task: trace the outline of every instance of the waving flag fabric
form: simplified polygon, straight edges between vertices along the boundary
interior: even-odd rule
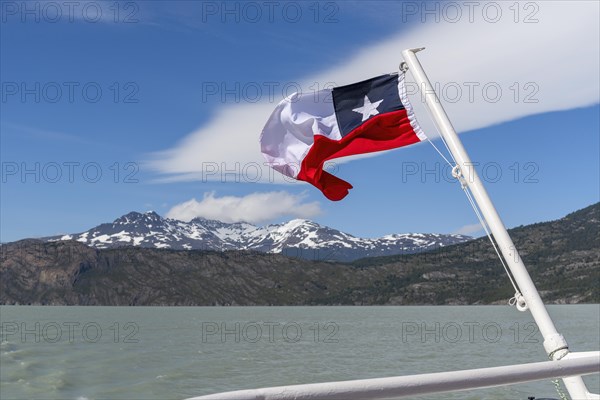
[[[303,94],[294,93],[279,103],[271,115],[263,129],[260,140],[262,152],[269,164],[276,170],[287,176],[310,183],[322,191],[328,199],[336,201],[345,197],[352,185],[323,170],[324,163],[330,159],[391,149],[412,144],[426,139],[415,118],[406,94],[404,83],[404,73],[383,75],[354,84]]]

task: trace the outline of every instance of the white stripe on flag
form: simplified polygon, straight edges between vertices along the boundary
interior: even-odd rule
[[[296,178],[299,172],[302,161],[314,142],[314,135],[319,134],[334,140],[340,140],[341,136],[337,122],[334,108],[331,89],[326,89],[316,92],[311,92],[302,94],[294,93],[279,103],[269,118],[262,132],[260,140],[262,153],[269,164],[276,170],[288,176]]]
[[[414,131],[418,138],[422,141],[427,139],[427,137],[421,128],[414,114],[413,108],[408,98],[405,83],[405,74],[400,72],[398,80],[398,87],[399,95],[401,102],[405,108],[407,116]]]

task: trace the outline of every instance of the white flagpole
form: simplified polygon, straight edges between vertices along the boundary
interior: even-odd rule
[[[425,102],[434,121],[457,163],[469,189],[481,211],[508,266],[537,325],[544,339],[544,347],[549,356],[554,360],[561,359],[569,353],[568,344],[564,338],[557,330],[545,307],[533,282],[487,192],[479,178],[471,161],[452,125],[415,53],[425,48],[405,49],[402,54],[407,65],[425,98]],[[573,399],[587,399],[598,398],[589,393],[581,377],[563,378],[566,387]]]

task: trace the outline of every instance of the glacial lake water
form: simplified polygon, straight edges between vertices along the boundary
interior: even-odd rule
[[[507,306],[270,307],[59,307],[1,306],[0,311],[0,399],[161,399],[180,399],[223,391],[271,386],[392,376],[542,361],[546,360],[541,337],[529,314]],[[559,331],[564,334],[573,351],[599,350],[600,305],[559,305],[548,307]],[[552,381],[540,382],[451,394],[429,395],[422,399],[525,399],[529,396],[559,398]],[[600,381],[597,374],[583,378],[593,392],[600,393]]]

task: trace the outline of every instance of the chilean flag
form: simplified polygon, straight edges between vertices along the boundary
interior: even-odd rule
[[[384,75],[349,85],[302,94],[294,93],[279,103],[269,118],[262,132],[260,140],[262,153],[271,167],[287,176],[310,183],[322,191],[328,199],[336,201],[345,197],[352,185],[323,170],[323,166],[326,161],[336,158],[391,149],[412,144],[427,139],[417,122],[407,97],[403,73]]]

